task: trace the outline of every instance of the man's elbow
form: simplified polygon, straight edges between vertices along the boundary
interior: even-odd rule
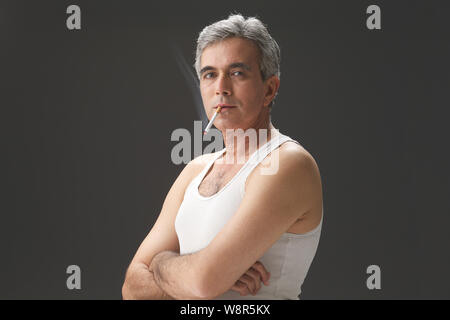
[[[122,299],[125,300],[132,300],[133,298],[133,297],[130,290],[129,283],[129,273],[127,272],[123,283],[121,293],[122,291]]]
[[[128,288],[126,284],[126,283],[125,281],[122,287],[122,299],[125,300],[131,300],[132,298]]]
[[[130,284],[130,281],[127,279],[125,279],[121,289],[122,297],[123,300],[137,300],[136,296],[135,296]]]
[[[137,269],[136,270],[135,265],[131,264],[126,271],[121,291],[123,300],[135,300],[140,299],[136,297],[136,286],[132,284],[134,283],[135,284],[140,279],[136,278],[138,274],[136,273]]]

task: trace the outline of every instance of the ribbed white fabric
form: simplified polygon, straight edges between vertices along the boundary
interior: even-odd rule
[[[205,167],[198,176],[194,178],[186,189],[184,199],[177,214],[175,222],[175,229],[178,236],[180,248],[180,254],[186,254],[198,251],[206,247],[226,224],[237,210],[244,196],[245,182],[251,171],[270,153],[286,141],[298,142],[285,135],[280,134],[272,138],[253,153],[235,176],[217,193],[207,198],[199,194],[198,188],[205,175],[216,160],[224,153],[226,149],[221,150]],[[256,295],[241,296],[238,292],[230,290],[215,299],[220,300],[255,300],[259,299],[280,300],[298,300],[302,285],[316,252],[318,246],[323,218],[323,211],[321,220],[314,230],[304,234],[284,233],[264,255],[259,259],[271,274],[269,287],[261,283],[261,288]]]

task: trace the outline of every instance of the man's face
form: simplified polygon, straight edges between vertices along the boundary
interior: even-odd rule
[[[233,107],[223,107],[214,124],[219,130],[234,129],[240,128],[245,129],[257,126],[262,120],[264,108],[268,108],[269,101],[265,97],[267,87],[262,79],[259,63],[259,51],[257,47],[252,41],[239,38],[228,38],[205,48],[201,56],[200,89],[205,110],[210,119],[218,106],[222,103]]]

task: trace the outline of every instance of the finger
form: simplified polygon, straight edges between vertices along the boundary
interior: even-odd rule
[[[260,273],[262,281],[263,281],[265,285],[268,285],[269,283],[270,274],[264,266],[260,261],[258,261],[251,267],[256,270]]]
[[[270,274],[264,266],[260,261],[258,261],[253,264],[252,268],[256,270],[261,274],[261,278],[265,285],[268,285],[269,283]]]
[[[245,284],[238,280],[231,288],[231,290],[238,292],[241,296],[245,294],[245,291],[247,287],[246,284]]]
[[[231,289],[240,293],[241,296],[244,296],[248,294],[249,292],[248,288],[246,284],[239,280],[235,283]]]
[[[240,296],[247,295],[249,292],[247,285],[241,281],[238,280],[235,284],[231,289],[240,293],[242,295]]]
[[[246,274],[244,274],[239,280],[243,282],[247,285],[248,288],[251,293],[255,293],[256,287],[256,285],[254,279],[250,276]]]
[[[255,293],[256,293],[260,290],[261,286],[261,280],[262,282],[261,275],[258,271],[257,271],[251,268],[245,273],[249,276],[252,277],[256,287]]]

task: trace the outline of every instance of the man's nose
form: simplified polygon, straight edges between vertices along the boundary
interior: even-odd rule
[[[231,82],[229,78],[225,75],[221,75],[217,80],[218,80],[216,84],[217,85],[216,90],[216,95],[231,95],[232,92],[231,87]]]

